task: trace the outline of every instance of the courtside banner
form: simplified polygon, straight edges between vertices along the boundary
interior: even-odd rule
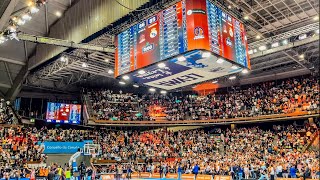
[[[42,153],[49,154],[73,154],[77,152],[78,152],[79,148],[83,148],[86,143],[91,143],[94,141],[90,140],[86,140],[88,141],[76,142],[42,142],[44,143],[39,142],[40,145],[44,148],[44,152]]]

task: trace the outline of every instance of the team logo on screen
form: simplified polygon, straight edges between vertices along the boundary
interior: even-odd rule
[[[202,9],[192,9],[194,10],[189,10],[187,11],[187,15],[196,14],[204,14],[205,16],[206,12],[206,11]]]
[[[153,38],[157,36],[157,32],[156,28],[152,28],[151,30],[150,37]]]
[[[200,27],[196,27],[194,30],[194,36],[195,34],[194,40],[201,39],[205,38],[204,37],[204,32],[202,28]]]
[[[233,46],[233,44],[230,38],[228,37],[226,40],[226,44],[231,47]]]
[[[229,30],[229,34],[232,38],[234,34],[232,28],[230,26]]]
[[[154,49],[154,44],[149,44],[148,42],[145,47],[142,48],[142,53],[145,53]]]

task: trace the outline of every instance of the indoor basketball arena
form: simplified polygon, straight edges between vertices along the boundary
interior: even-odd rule
[[[0,0],[0,180],[206,180],[311,180],[320,178],[319,143],[320,126],[319,57],[319,0]]]

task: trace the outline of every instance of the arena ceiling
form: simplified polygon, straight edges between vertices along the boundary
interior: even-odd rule
[[[55,38],[55,43],[65,43],[65,40],[92,45],[97,48],[102,47],[108,48],[108,51],[97,51],[93,49],[59,47],[20,40],[8,40],[0,45],[0,95],[12,99],[16,96],[23,87],[56,90],[67,92],[72,91],[77,91],[79,86],[100,87],[114,87],[118,85],[117,81],[113,79],[114,56],[111,50],[114,48],[114,35],[120,32],[141,19],[175,3],[179,0],[109,0],[105,1],[93,0],[49,0],[39,8],[39,12],[32,15],[32,19],[17,28],[17,32],[44,37]],[[311,0],[213,0],[217,5],[231,12],[231,14],[242,20],[246,24],[251,57],[252,71],[248,74],[239,76],[236,80],[231,81],[224,77],[218,81],[224,86],[238,84],[245,84],[318,72],[319,66],[319,0]],[[21,15],[31,2],[27,0],[0,0],[0,32],[4,31],[10,24],[10,19]],[[67,60],[62,58],[66,56]]]

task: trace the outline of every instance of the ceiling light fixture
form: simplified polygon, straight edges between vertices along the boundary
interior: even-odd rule
[[[268,48],[264,45],[260,46],[258,49],[261,51],[263,51],[267,49]]]
[[[68,57],[62,56],[60,59],[61,62],[66,62],[68,59]]]
[[[127,84],[125,82],[121,81],[119,81],[119,84],[123,85]]]
[[[229,79],[231,80],[236,79],[236,76],[230,76]]]
[[[185,61],[187,59],[183,56],[180,56],[176,59],[181,62],[181,61]]]
[[[203,52],[202,54],[202,58],[207,58],[211,56],[211,53],[209,52]]]
[[[146,71],[144,70],[140,70],[139,69],[138,74],[142,75],[146,73]]]
[[[134,83],[133,87],[138,88],[139,88],[139,85],[135,84]]]
[[[319,16],[318,15],[313,18],[314,21],[318,21],[319,20]]]
[[[150,88],[149,91],[151,92],[155,92],[157,90],[154,88]]]
[[[271,47],[274,48],[275,48],[279,46],[279,43],[277,42],[273,43],[272,43]]]
[[[302,54],[300,55],[299,56],[300,59],[304,59],[304,54]]]
[[[220,58],[218,58],[216,62],[219,64],[222,64],[224,61],[224,59]]]
[[[159,68],[163,68],[167,66],[166,65],[165,63],[159,63],[158,66]]]
[[[25,24],[26,21],[22,19],[18,19],[17,21],[17,25],[21,26]]]
[[[115,72],[113,70],[109,69],[108,72],[108,74],[113,74]]]
[[[248,20],[249,18],[249,16],[247,15],[243,17],[245,18],[243,19]]]
[[[236,65],[232,65],[231,68],[231,69],[235,69],[233,70],[240,68]]]
[[[32,17],[27,13],[25,14],[23,14],[21,18],[24,20],[28,21],[32,19]]]
[[[30,12],[31,14],[35,14],[35,13],[39,12],[39,9],[35,6],[34,5],[30,7]]]
[[[249,50],[248,53],[249,55],[253,54],[253,50]]]
[[[55,15],[58,17],[61,17],[62,15],[63,14],[59,11],[56,11]]]
[[[122,78],[122,79],[127,80],[131,79],[130,78],[128,75],[124,75]]]
[[[87,68],[88,66],[89,65],[85,62],[83,62],[82,65],[83,68]]]
[[[243,74],[247,74],[248,72],[248,70],[247,69],[243,69],[242,72]]]
[[[13,26],[9,26],[8,29],[11,33],[17,32],[15,31],[17,30],[16,26],[12,25]]]
[[[7,41],[7,38],[0,34],[0,44],[2,44]]]
[[[256,39],[261,39],[261,37],[262,36],[258,35],[257,34]]]
[[[218,82],[219,81],[215,80],[211,83],[215,84],[218,83]]]
[[[284,45],[287,45],[288,44],[288,40],[286,39],[282,41],[283,46]]]

